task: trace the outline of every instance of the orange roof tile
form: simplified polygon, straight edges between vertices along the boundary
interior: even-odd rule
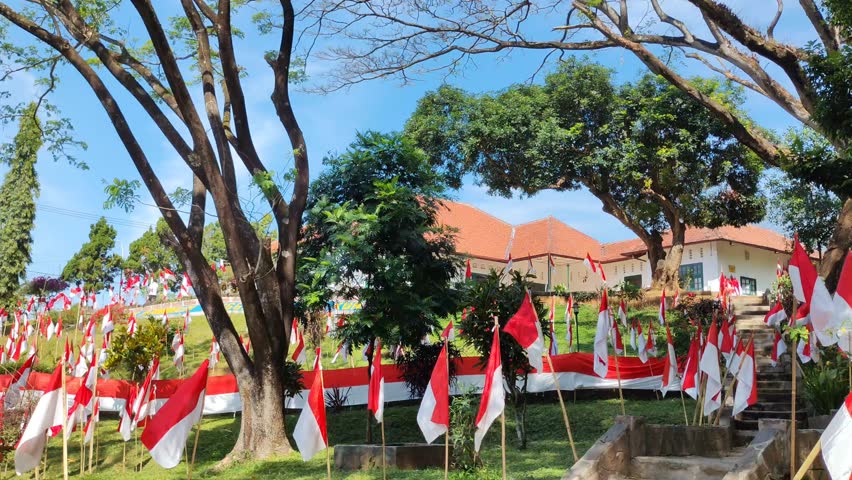
[[[647,251],[643,242],[637,238],[616,242],[602,243],[550,216],[545,218],[514,226],[515,235],[511,242],[511,252],[514,259],[545,256],[549,253],[557,257],[584,259],[587,252],[595,259],[605,264],[643,255]],[[458,253],[479,258],[502,261],[505,257],[512,233],[513,226],[473,206],[459,202],[445,201],[438,212],[438,220],[440,224],[456,229],[456,249]],[[784,253],[791,249],[790,241],[781,234],[759,226],[749,225],[743,227],[691,228],[686,231],[686,244],[714,241],[729,241]],[[671,245],[671,235],[667,231],[663,236],[663,243],[666,248]]]

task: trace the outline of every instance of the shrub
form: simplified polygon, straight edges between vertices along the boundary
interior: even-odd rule
[[[325,406],[332,412],[339,412],[345,407],[348,401],[348,398],[351,388],[344,388],[334,387],[330,389],[326,389],[325,396]]]
[[[140,321],[137,326],[137,333],[133,336],[128,335],[126,325],[117,325],[113,334],[104,367],[110,371],[113,378],[121,378],[136,382],[142,381],[147,374],[150,364],[154,357],[164,359],[169,356],[171,343],[175,333],[168,326],[162,325],[161,320],[148,317],[147,321]]]
[[[437,359],[443,346],[443,342],[433,344],[421,344],[415,346],[397,358],[396,364],[400,369],[404,380],[412,398],[422,397],[428,384]],[[460,352],[453,344],[449,344],[448,352],[449,368],[449,378],[451,384],[455,382],[456,370],[454,359],[460,356]]]
[[[804,395],[807,402],[818,415],[826,415],[840,406],[848,393],[847,372],[846,360],[841,357],[836,346],[823,350],[821,363],[809,363],[804,366]]]
[[[450,407],[450,437],[453,447],[453,464],[456,471],[473,472],[482,464],[474,449],[474,436],[476,429],[475,421],[479,405],[478,387],[465,385],[459,395],[453,398]]]

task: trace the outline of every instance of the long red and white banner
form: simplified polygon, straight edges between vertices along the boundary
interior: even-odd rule
[[[615,358],[611,358],[606,378],[600,378],[593,372],[592,353],[570,353],[551,357],[561,390],[593,389],[617,389],[619,383],[616,371]],[[664,359],[651,359],[645,364],[636,357],[618,357],[618,367],[622,389],[645,390],[657,390],[661,387]],[[365,405],[367,401],[368,382],[367,367],[324,370],[324,380],[326,391],[337,389],[347,405]],[[208,377],[204,410],[205,415],[231,413],[241,411],[241,401],[235,377],[230,375]],[[120,411],[133,388],[131,382],[120,380],[98,380],[97,391],[101,411]],[[466,386],[483,387],[484,375],[476,357],[465,357],[455,360],[457,378],[455,384],[451,386],[451,394],[457,394]],[[395,364],[382,365],[385,378],[385,402],[413,400]],[[554,377],[546,364],[545,372],[529,374],[527,387],[529,392],[546,392],[556,390]],[[153,394],[155,409],[164,403],[184,380],[155,380]],[[50,374],[34,372],[30,375],[26,389],[35,394],[44,390]],[[308,391],[304,389],[301,395],[288,399],[287,408],[301,409]],[[72,397],[82,383],[80,378],[68,378],[67,393]],[[11,375],[0,375],[0,391],[5,392],[11,382]],[[314,372],[303,372],[303,385],[311,385]]]

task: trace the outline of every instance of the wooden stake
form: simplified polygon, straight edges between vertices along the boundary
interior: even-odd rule
[[[127,442],[123,442],[123,450],[122,469],[122,473],[126,472],[126,464],[127,446]]]
[[[68,467],[68,442],[65,430],[67,427],[67,420],[63,424],[62,434],[63,444],[63,479],[68,480],[69,476]],[[62,388],[62,402],[63,408],[62,412],[68,412],[68,407],[66,385],[66,377],[64,364],[61,369],[62,375],[61,374]]]
[[[385,435],[384,422],[381,422],[380,425],[382,441],[382,458],[383,480],[387,480],[386,461],[386,450]]]
[[[685,425],[689,427],[689,421],[687,411],[685,404],[685,401],[683,389],[683,379],[681,378],[681,382],[679,390],[680,392],[680,396],[682,404],[685,421]]]
[[[85,426],[84,415],[81,415],[80,420],[80,449],[81,453],[80,457],[81,461],[80,468],[80,475],[83,475],[85,471],[85,431],[84,433]]]
[[[561,392],[560,382],[554,368],[549,352],[544,355],[553,376],[554,382],[564,421],[574,460],[575,464],[579,459],[574,441],[569,419],[564,401]]]
[[[790,452],[790,472],[791,478],[795,478],[796,466],[796,435],[797,425],[796,412],[797,404],[796,400],[797,386],[797,369],[796,346],[793,341],[791,335],[791,369],[792,373],[791,408],[791,429]],[[797,299],[793,295],[792,306],[792,314],[788,325],[790,328],[795,326],[797,309]]]
[[[507,480],[507,473],[506,450],[506,433],[505,410],[505,406],[502,412],[501,410],[501,444],[502,476],[502,480]]]
[[[447,429],[445,433],[445,465],[444,480],[448,480],[449,460],[449,423]],[[446,361],[447,370],[446,372],[449,379],[449,353],[448,348],[449,336],[444,338],[444,347],[447,354],[447,363]],[[560,396],[560,402],[561,400],[561,394]],[[563,406],[563,412],[564,410],[564,404]]]
[[[201,420],[200,418],[196,428],[196,433],[194,441],[194,445],[193,447],[191,460],[189,464],[188,474],[187,479],[191,480],[192,476],[192,470],[195,462],[197,450],[201,428]]]
[[[327,444],[326,453],[327,474],[327,480],[331,480],[331,465],[330,452],[330,448]]]
[[[93,397],[94,399],[92,416],[94,416],[94,410],[97,409],[97,405],[99,401],[97,394],[98,377],[98,373],[99,375],[97,363],[95,366],[95,377],[93,387]],[[93,432],[92,439],[89,446],[89,463],[88,467],[89,475],[93,473],[94,442],[95,444],[94,430]],[[96,423],[94,417],[91,420],[91,428],[96,429]],[[93,358],[93,362],[97,362],[97,358]],[[85,439],[85,432],[82,433]]]
[[[614,352],[618,386],[619,396],[621,405],[622,415],[626,415],[625,403],[621,383],[620,372],[618,356],[618,352]]]
[[[794,480],[801,480],[806,475],[810,468],[813,463],[821,452],[821,440],[818,440],[804,461],[802,465],[797,472],[795,472]]]

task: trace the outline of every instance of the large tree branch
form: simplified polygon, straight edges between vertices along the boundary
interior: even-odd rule
[[[121,141],[131,158],[143,181],[187,258],[187,266],[196,285],[203,285],[208,297],[207,302],[202,302],[215,335],[229,343],[238,341],[236,332],[225,309],[215,277],[207,266],[207,262],[200,250],[200,244],[195,244],[183,221],[169,198],[114,97],[93,68],[70,44],[67,40],[40,27],[4,3],[0,2],[0,15],[63,55],[70,65],[77,70],[93,91],[110,119]],[[229,358],[235,368],[235,375],[249,382],[253,364],[247,355]]]
[[[828,23],[813,0],[799,0],[800,4],[815,30],[827,52],[834,52],[838,51],[842,42],[838,30],[830,25]]]

